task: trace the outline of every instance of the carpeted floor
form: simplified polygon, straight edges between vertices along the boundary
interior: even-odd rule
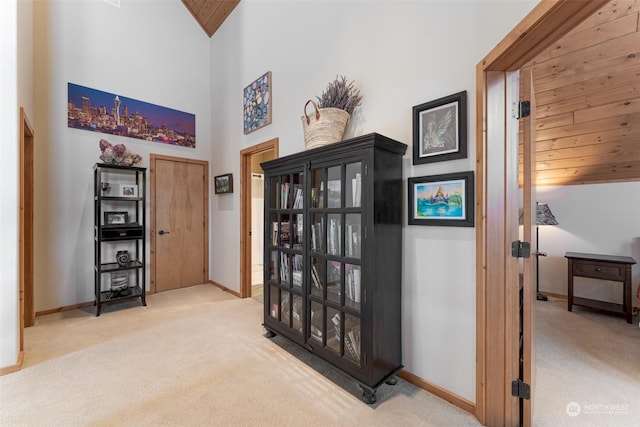
[[[101,317],[95,317],[93,308],[65,312],[38,318],[35,326],[25,330],[26,354],[22,371],[0,377],[0,426],[348,426],[420,425],[425,426],[475,426],[480,425],[472,415],[400,379],[395,387],[385,385],[378,390],[378,402],[371,406],[361,402],[359,388],[330,367],[315,364],[316,369],[284,348],[288,345],[285,340],[265,338],[262,323],[262,305],[252,298],[240,300],[208,284],[194,287],[151,295],[147,298],[148,306],[106,306]]]
[[[631,325],[621,317],[585,308],[574,306],[573,312],[568,312],[566,299],[550,298],[548,302],[536,301],[536,319],[537,369],[534,402],[534,426],[581,426],[605,427],[640,426],[640,338],[639,317],[635,316]]]
[[[104,307],[102,316],[95,318],[94,307],[38,317],[35,326],[25,330],[25,356],[23,370],[0,378],[0,426],[396,426],[479,426],[474,416],[400,379],[395,386],[383,385],[378,391],[378,403],[366,406],[360,399],[360,389],[353,380],[284,339],[263,337],[261,296],[241,300],[208,284],[148,296],[148,308],[132,303]],[[576,307],[570,314],[563,299],[546,302],[536,301],[537,331],[537,381],[535,387],[534,426],[640,426],[640,332],[637,316],[630,325],[621,318]]]

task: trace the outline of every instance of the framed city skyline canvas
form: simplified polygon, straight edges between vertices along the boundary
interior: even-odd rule
[[[68,127],[78,129],[102,133],[191,148],[195,148],[196,144],[195,125],[195,115],[193,114],[141,101],[121,95],[90,88],[68,82]]]

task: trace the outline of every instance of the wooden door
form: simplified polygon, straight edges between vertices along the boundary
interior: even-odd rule
[[[505,329],[512,324],[518,324],[517,311],[503,309],[511,301],[504,289],[506,275],[505,252],[505,217],[513,217],[510,210],[507,216],[504,207],[505,199],[501,193],[505,182],[513,175],[505,169],[505,162],[501,160],[505,127],[503,118],[511,107],[503,91],[507,71],[516,71],[605,4],[608,0],[573,1],[565,0],[556,0],[539,3],[477,66],[476,153],[476,185],[477,193],[476,214],[477,256],[477,313],[476,416],[484,425],[517,425],[517,420],[512,419],[512,405],[506,405],[503,397],[511,387],[511,363],[504,360],[519,357],[512,350],[512,343],[506,338]]]
[[[151,290],[157,292],[206,283],[208,278],[208,162],[153,155],[151,171],[152,186],[151,191],[152,204],[151,248]]]

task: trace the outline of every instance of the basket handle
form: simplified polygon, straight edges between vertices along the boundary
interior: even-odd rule
[[[313,106],[315,110],[316,121],[317,120],[319,120],[320,116],[320,114],[317,105],[313,100],[309,99],[305,104],[304,109],[304,113],[306,120],[307,124],[310,124],[310,119],[306,111],[308,105],[310,102]]]

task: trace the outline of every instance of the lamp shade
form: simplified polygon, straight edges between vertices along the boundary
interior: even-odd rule
[[[536,203],[536,225],[557,225],[559,224],[549,207],[547,203]]]

